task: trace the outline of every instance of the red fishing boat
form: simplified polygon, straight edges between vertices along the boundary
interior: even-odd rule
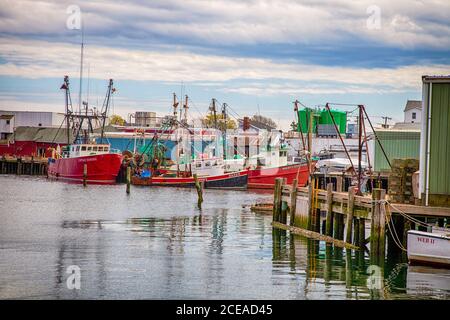
[[[108,184],[115,183],[118,174],[122,163],[122,155],[118,153],[114,153],[110,151],[110,146],[106,144],[75,144],[64,148],[61,157],[49,157],[48,174],[49,178],[59,179],[68,181],[82,183],[85,179],[87,183],[102,184]]]
[[[309,175],[308,164],[294,164],[277,167],[262,167],[248,170],[248,188],[257,189],[273,189],[275,184],[275,178],[286,178],[288,184],[292,184],[293,180],[297,178],[298,186],[305,186],[308,180]]]
[[[87,102],[83,102],[84,111],[74,112],[72,107],[69,86],[69,81],[68,76],[64,76],[64,83],[60,88],[65,90],[66,111],[65,116],[67,136],[67,145],[62,148],[62,153],[60,150],[50,149],[48,155],[48,177],[58,179],[81,183],[82,182],[100,184],[106,184],[115,183],[122,163],[122,154],[112,151],[109,144],[102,144],[105,123],[111,95],[115,90],[113,87],[113,80],[110,79],[106,96],[100,113],[89,111]],[[102,124],[101,131],[101,139],[99,144],[89,142],[89,134],[93,133],[93,120],[100,120]]]

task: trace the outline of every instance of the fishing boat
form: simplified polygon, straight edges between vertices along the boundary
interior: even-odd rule
[[[409,230],[407,240],[407,250],[408,260],[413,264],[426,264],[446,266],[450,266],[450,231],[437,230],[433,230],[433,232],[428,232],[412,230]]]
[[[66,108],[65,119],[67,135],[67,145],[60,149],[49,150],[48,159],[48,178],[65,180],[78,183],[110,184],[115,182],[122,163],[122,156],[118,151],[112,150],[109,144],[102,144],[105,124],[111,95],[115,90],[113,87],[113,80],[110,78],[107,92],[100,115],[88,110],[88,103],[82,103],[85,107],[84,112],[74,112],[71,103],[69,84],[69,78],[65,75],[64,83],[60,88],[65,90],[66,102]],[[99,144],[90,142],[89,135],[93,133],[93,120],[100,120],[102,124],[101,131],[101,139]]]
[[[198,181],[204,184],[204,188],[209,189],[221,189],[238,190],[247,188],[248,178],[248,171],[239,171],[241,172],[225,173],[221,175],[207,176],[198,177]],[[133,175],[131,183],[134,185],[151,186],[187,187],[195,187],[195,179],[193,176],[183,177],[179,177],[167,175],[144,177],[137,175]]]
[[[49,178],[57,179],[81,183],[85,180],[87,183],[102,184],[108,184],[115,183],[122,161],[122,154],[110,150],[109,144],[73,144],[62,148],[62,155],[49,158],[48,173]]]
[[[250,169],[248,172],[249,177],[248,180],[248,187],[254,189],[273,189],[275,182],[275,178],[285,178],[287,184],[292,184],[294,179],[297,179],[298,183],[298,186],[305,186],[307,183],[309,175],[309,171],[308,164],[295,164],[291,165],[287,165],[278,167],[258,167],[254,169]]]
[[[149,171],[144,171],[139,174],[134,175],[131,182],[135,185],[156,186],[189,187],[195,187],[195,182],[194,174],[198,177],[198,181],[204,184],[204,188],[215,189],[246,189],[248,182],[248,172],[244,171],[225,173],[222,159],[214,157],[210,158],[202,158],[195,159],[188,165],[174,165],[168,170],[159,168]]]

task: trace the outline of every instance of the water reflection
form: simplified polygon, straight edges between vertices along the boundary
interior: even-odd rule
[[[202,211],[197,210],[195,204],[195,191],[174,189],[136,188],[128,197],[121,186],[90,186],[85,189],[79,186],[37,180],[29,181],[23,178],[10,177],[2,180],[5,190],[0,196],[2,207],[0,211],[0,298],[65,299],[166,299],[387,299],[415,299],[419,298],[448,299],[450,271],[407,266],[401,255],[389,257],[382,268],[368,271],[371,262],[364,252],[352,252],[272,228],[270,216],[251,213],[247,206],[257,201],[267,202],[270,196],[248,192],[222,192],[205,190],[205,200]],[[81,290],[69,290],[66,285],[68,277],[66,270],[71,265],[79,265],[81,272]],[[374,276],[376,270],[380,272],[381,286],[377,288]]]

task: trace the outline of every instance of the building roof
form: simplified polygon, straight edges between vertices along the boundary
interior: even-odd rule
[[[407,110],[417,109],[421,110],[422,108],[422,101],[418,100],[408,100],[405,107],[404,112],[409,111]]]
[[[399,122],[397,124],[396,122],[392,128],[392,129],[397,130],[405,130],[420,131],[421,129],[421,123],[417,123]]]
[[[22,127],[17,127],[14,133],[14,141],[29,141],[49,143],[66,144],[67,140],[66,128],[60,128],[38,127],[32,127],[20,126]],[[70,141],[73,141],[73,136],[71,131],[70,134]]]
[[[13,115],[0,115],[0,119],[4,119],[9,120],[13,118],[15,116]]]

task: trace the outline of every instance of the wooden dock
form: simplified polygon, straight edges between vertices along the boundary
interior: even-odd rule
[[[444,218],[450,218],[450,208],[436,207],[427,207],[408,204],[392,203],[386,193],[384,189],[374,188],[371,195],[357,196],[354,188],[350,187],[349,192],[335,191],[336,185],[328,182],[326,189],[315,188],[317,185],[313,178],[308,187],[298,187],[285,184],[285,180],[280,178],[276,180],[272,210],[273,218],[273,227],[311,238],[325,241],[339,247],[358,250],[369,250],[371,261],[375,264],[384,263],[384,258],[387,250],[401,251],[400,246],[395,243],[396,238],[389,232],[392,228],[400,239],[402,247],[406,248],[406,232],[417,227],[414,223],[404,217],[413,217],[417,222],[432,219],[442,226]],[[370,234],[366,236],[366,223],[370,225]],[[370,250],[365,246],[370,242]]]
[[[47,158],[23,157],[10,157],[4,156],[0,158],[0,174],[5,174],[28,175],[47,175],[47,166],[48,162]]]

